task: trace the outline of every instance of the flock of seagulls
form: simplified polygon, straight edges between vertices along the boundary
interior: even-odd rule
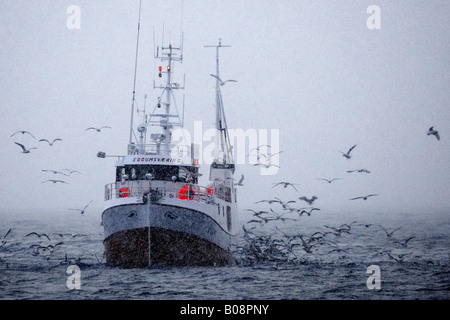
[[[61,142],[64,140],[60,138],[50,139],[43,138],[38,140],[34,134],[29,131],[25,130],[20,130],[11,134],[10,137],[23,136],[27,136],[39,142],[46,143],[51,147],[55,145],[56,142]],[[60,176],[63,178],[69,177],[75,174],[81,174],[81,171],[65,168],[60,170],[48,169],[42,169],[41,171],[45,173],[50,173],[54,175]],[[55,184],[68,185],[68,182],[62,179],[53,178],[41,181],[42,184],[47,183]],[[39,149],[36,147],[25,147],[25,145],[16,141],[13,142],[22,149],[22,153],[30,154],[32,150]],[[92,127],[86,128],[85,131],[92,130],[99,132],[103,129],[112,129],[108,126],[97,127]],[[88,204],[81,209],[69,208],[71,210],[79,211],[82,216],[88,207],[93,201],[92,199]],[[37,233],[33,233],[26,235],[29,236],[33,235],[39,236],[43,236]],[[239,183],[242,184],[242,178]],[[49,237],[46,235],[42,235],[44,236]]]
[[[324,230],[320,231],[316,231],[309,235],[300,233],[289,234],[281,230],[277,224],[273,232],[265,232],[260,234],[255,231],[255,226],[249,229],[244,225],[242,225],[244,244],[236,245],[235,251],[238,255],[238,260],[244,264],[252,264],[260,262],[288,262],[303,263],[308,257],[317,256],[330,256],[331,253],[336,252],[341,255],[340,258],[348,256],[351,260],[352,250],[347,244],[342,245],[338,239],[346,237],[344,241],[349,241],[354,233],[359,234],[362,232],[361,227],[365,229],[377,227],[386,234],[386,243],[382,245],[383,249],[377,251],[375,255],[367,257],[371,260],[378,255],[386,255],[389,259],[399,263],[403,263],[405,258],[413,253],[410,252],[399,252],[400,249],[408,248],[408,244],[416,237],[412,236],[405,239],[394,238],[393,235],[399,228],[388,230],[384,226],[377,224],[363,223],[356,221],[349,223],[345,223],[338,226],[324,225]],[[268,211],[254,211],[254,213],[260,215],[268,213]],[[266,221],[274,221],[278,219],[274,219],[267,218]],[[382,237],[377,238],[382,242]],[[259,220],[253,221],[259,223]]]
[[[38,142],[46,142],[51,148],[56,142],[60,141],[64,141],[60,138],[56,138],[52,139],[43,138],[38,140]],[[23,144],[18,142],[13,142],[16,144],[21,147],[22,151],[20,152],[27,154],[28,154],[32,151],[30,150],[39,149],[36,147],[27,147]],[[11,134],[10,137],[13,137],[19,134],[26,135],[31,137],[35,140],[37,140],[35,136],[30,132],[26,130],[20,130]],[[86,131],[90,130],[94,130],[97,132],[101,132],[101,130],[107,128],[111,129],[111,127],[109,126],[103,126],[101,127],[89,127],[84,130]]]
[[[74,257],[68,257],[66,244],[68,240],[73,240],[78,237],[84,237],[84,234],[70,233],[53,233],[56,237],[52,236],[52,237],[45,233],[41,233],[33,231],[23,236],[23,240],[28,239],[23,243],[29,249],[31,249],[29,253],[33,256],[39,256],[48,261],[56,252],[66,251],[64,255],[64,259],[59,261],[59,264],[80,264],[81,259],[85,259],[84,256]],[[11,233],[14,233],[11,227],[3,237],[0,246],[0,250],[6,252],[11,250],[11,244],[17,243],[21,240],[13,235],[11,238]],[[102,259],[98,259],[97,255],[87,250],[83,249],[82,251],[84,251],[95,257],[100,264]],[[0,258],[0,263],[4,262]],[[61,258],[56,257],[53,260]]]
[[[263,226],[270,222],[283,222],[297,220],[286,215],[289,213],[296,213],[300,218],[304,215],[311,216],[315,211],[320,212],[320,208],[314,206],[319,197],[314,194],[310,197],[302,195],[295,200],[284,201],[278,197],[258,201],[254,204],[265,203],[269,206],[261,209],[246,209],[253,216],[245,225],[253,225],[250,230],[243,225],[244,237],[246,244],[238,248],[237,252],[244,253],[247,260],[255,261],[285,259],[290,260],[300,258],[298,250],[305,254],[309,254],[326,244],[332,247],[330,252],[349,253],[347,248],[343,249],[330,236],[340,238],[344,234],[350,235],[353,227],[361,227],[365,230],[375,226],[385,233],[387,239],[401,248],[407,248],[414,236],[403,239],[394,238],[394,234],[401,228],[389,230],[381,225],[355,221],[351,223],[338,226],[324,225],[325,231],[316,232],[309,236],[301,234],[288,235],[283,233],[281,239],[268,234],[258,235],[255,231],[255,226]],[[299,193],[299,184],[287,181],[282,181],[272,184],[272,188],[282,187],[283,189],[292,189]],[[395,254],[390,249],[376,253],[385,254],[388,258],[400,263],[410,254]],[[345,159],[350,160],[354,155],[357,144],[353,144],[346,152],[339,151]],[[370,198],[379,196],[378,192],[349,198],[350,201],[362,200],[366,201]],[[347,170],[348,174],[371,174],[370,170],[363,168]],[[318,178],[318,180],[324,181],[330,184],[343,178]],[[438,132],[431,126],[428,135],[435,135],[438,140],[440,139]],[[307,203],[310,207],[299,207],[294,205],[301,201]],[[259,152],[262,145],[255,149]],[[282,232],[276,225],[277,232]],[[282,206],[277,208],[271,205],[277,205]],[[266,149],[271,147],[265,144]]]

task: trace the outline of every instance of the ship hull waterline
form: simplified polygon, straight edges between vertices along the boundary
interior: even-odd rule
[[[179,207],[141,204],[143,205],[128,205],[109,208],[103,212],[103,222],[105,229],[104,247],[107,266],[130,268],[139,268],[165,266],[227,266],[236,264],[228,245],[233,241],[233,236],[226,232],[207,214]]]

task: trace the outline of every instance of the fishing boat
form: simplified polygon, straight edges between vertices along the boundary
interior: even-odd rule
[[[199,185],[200,169],[199,146],[192,143],[184,145],[173,139],[174,130],[184,127],[184,102],[183,115],[179,114],[175,96],[185,86],[175,81],[175,66],[183,61],[183,45],[158,46],[155,55],[160,64],[153,87],[158,93],[150,113],[135,110],[135,89],[133,89],[133,101],[131,111],[130,136],[126,154],[118,157],[115,166],[115,181],[105,186],[104,210],[102,214],[102,224],[104,228],[104,250],[107,265],[128,268],[138,268],[162,265],[175,266],[222,266],[234,263],[231,247],[236,238],[239,228],[236,187],[234,178],[235,164],[227,128],[221,91],[221,83],[219,71],[219,50],[224,47],[219,38],[219,44],[210,47],[216,48],[216,73],[211,75],[215,78],[215,126],[216,130],[214,160],[209,163],[209,179],[206,185]],[[134,129],[134,118],[136,114],[142,119]],[[110,155],[100,151],[97,156],[102,159]]]

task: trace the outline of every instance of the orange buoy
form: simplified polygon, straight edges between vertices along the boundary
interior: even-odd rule
[[[212,186],[208,186],[207,189],[207,194],[209,195],[213,195],[214,193],[214,187]]]
[[[130,193],[129,188],[125,187],[119,189],[119,196],[122,198],[129,197],[130,195]]]
[[[193,200],[195,195],[195,189],[191,186],[187,185],[183,185],[179,190],[178,195],[179,198],[185,200]]]

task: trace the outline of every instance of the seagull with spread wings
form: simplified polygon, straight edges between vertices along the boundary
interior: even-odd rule
[[[96,130],[97,132],[101,132],[102,129],[107,128],[111,129],[111,127],[107,126],[103,126],[99,128],[93,127],[86,128],[85,131],[90,130]]]
[[[356,144],[353,146],[345,153],[341,151],[338,151],[343,154],[341,155],[348,159],[352,158],[351,157],[350,152],[351,154],[351,151],[357,146]]]
[[[14,143],[18,145],[22,148],[22,153],[23,153],[27,154],[31,152],[30,150],[34,149],[38,149],[36,147],[32,147],[27,149],[25,146],[17,142]]]
[[[50,179],[49,180],[43,181],[40,183],[51,182],[55,184],[58,183],[68,184],[68,183],[62,180]]]
[[[30,232],[32,233],[28,233],[28,234],[24,236],[27,237],[33,235],[35,235],[39,237],[39,238],[44,237],[46,237],[50,242],[50,239],[47,234],[44,233],[40,234],[36,232]]]
[[[275,187],[279,185],[282,185],[284,188],[288,188],[286,187],[290,186],[296,190],[298,193],[298,191],[295,186],[295,185],[299,185],[300,184],[292,183],[283,181],[281,182],[276,183],[272,186]]]
[[[67,210],[72,210],[79,211],[81,215],[83,215],[86,209],[93,201],[92,199],[83,209],[76,209],[70,208]]]
[[[314,201],[318,199],[318,197],[314,195],[314,197],[313,195],[310,199],[304,196],[297,198],[300,200],[302,200],[306,202],[310,205],[312,205]]]
[[[35,139],[36,139],[33,134],[32,134],[29,132],[25,130],[22,130],[18,131],[12,134],[10,137],[12,137],[18,133],[27,134],[34,138]]]
[[[50,141],[47,139],[40,139],[39,142],[46,142],[50,145],[48,146],[53,146],[53,144],[57,141],[62,141],[62,139],[58,138],[54,139],[52,140],[54,141]]]
[[[225,85],[228,82],[238,82],[235,80],[228,80],[222,81],[218,76],[211,74],[210,75],[218,80],[220,85],[221,86]]]
[[[361,199],[366,200],[370,197],[374,196],[378,196],[378,194],[369,194],[369,195],[357,197],[349,199],[350,200],[354,200]]]
[[[331,184],[332,182],[338,180],[343,180],[340,178],[327,179],[323,178],[318,178],[318,180],[322,180],[327,182]]]

